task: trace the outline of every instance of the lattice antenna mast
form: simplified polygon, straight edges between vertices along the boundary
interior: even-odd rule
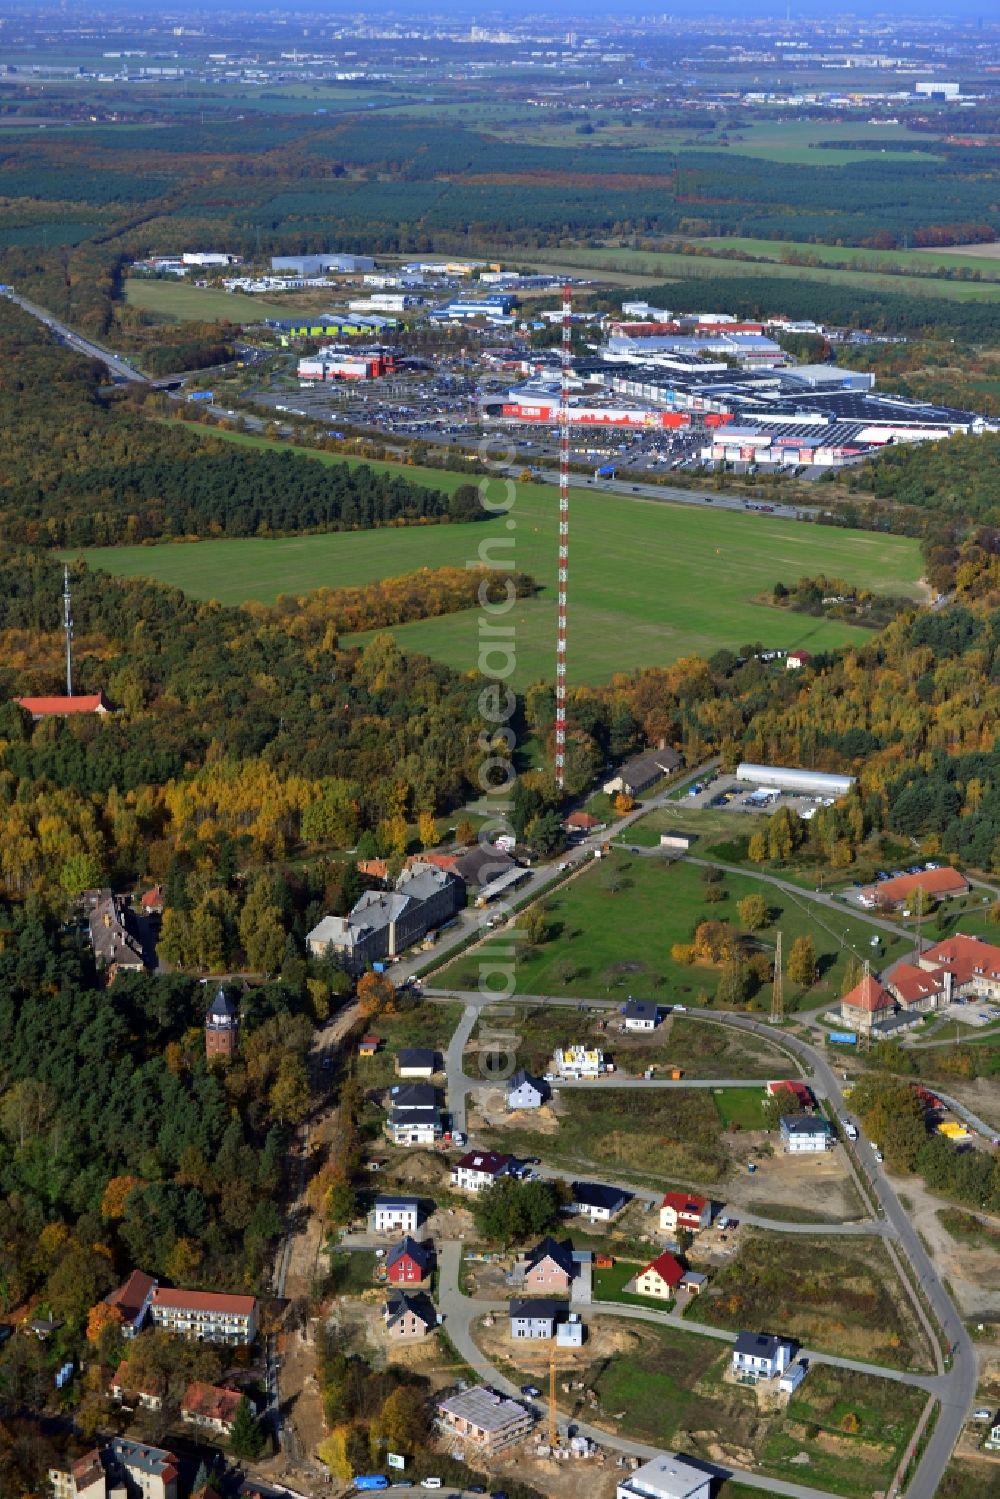
[[[782,935],[779,929],[776,941],[771,1010],[771,1022],[782,1022],[784,1015],[782,957]]]
[[[64,568],[63,614],[63,625],[65,637],[66,671],[66,685],[67,695],[71,697],[73,693],[72,662],[73,624],[69,568],[67,564]]]
[[[568,548],[569,542],[569,386],[572,357],[572,295],[570,285],[564,285],[562,300],[562,330],[559,423],[560,444],[558,553],[557,642],[555,698],[555,781],[560,792],[564,790],[565,780],[567,655]]]

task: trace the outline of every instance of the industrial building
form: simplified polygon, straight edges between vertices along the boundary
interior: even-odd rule
[[[374,257],[327,252],[315,254],[292,256],[271,256],[271,268],[273,272],[304,276],[313,276],[329,271],[347,274],[373,270],[375,265]]]
[[[838,798],[847,795],[856,782],[856,777],[791,768],[741,762],[737,767],[736,779],[761,787],[773,787],[779,791],[819,798],[828,797]]]

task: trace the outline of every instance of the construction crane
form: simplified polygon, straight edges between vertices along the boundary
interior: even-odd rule
[[[548,1441],[553,1453],[558,1445],[558,1430],[556,1392],[556,1367],[555,1348],[554,1344],[550,1351],[549,1372],[548,1430]]]

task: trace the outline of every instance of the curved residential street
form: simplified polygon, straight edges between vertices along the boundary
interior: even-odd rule
[[[978,1376],[975,1348],[963,1322],[918,1235],[867,1142],[860,1138],[853,1147],[868,1190],[874,1197],[880,1216],[867,1222],[832,1224],[793,1224],[771,1221],[734,1209],[743,1222],[772,1231],[791,1234],[878,1235],[894,1256],[908,1262],[913,1284],[918,1286],[946,1340],[945,1360],[941,1359],[936,1339],[931,1337],[941,1372],[933,1376],[911,1375],[816,1354],[815,1359],[913,1384],[938,1398],[941,1412],[906,1491],[907,1499],[933,1499],[974,1400]],[[750,1016],[687,1008],[690,1017],[743,1030],[777,1044],[797,1059],[817,1098],[826,1100],[836,1117],[849,1113],[837,1074],[820,1049]],[[464,1071],[463,1054],[482,1008],[492,1001],[474,991],[426,990],[427,999],[464,1000],[463,1016],[449,1044],[446,1057],[449,1104],[456,1126],[464,1131],[468,1090],[496,1085],[496,1079],[471,1079]],[[469,1328],[482,1305],[458,1294],[458,1261],[461,1245],[445,1245],[442,1260],[442,1304],[451,1338],[465,1359],[495,1385],[504,1383],[475,1347]],[[740,1472],[739,1481],[772,1492],[814,1499],[818,1491]],[[516,1003],[610,1009],[618,1007],[601,1000],[579,1001],[556,997],[517,995]],[[613,1075],[599,1083],[572,1085],[586,1088],[651,1085],[644,1080],[616,1079]],[[658,1086],[747,1086],[746,1080],[723,1079],[710,1083],[661,1082]],[[615,1440],[616,1449],[647,1457],[654,1451],[640,1443],[626,1443]],[[623,1181],[614,1183],[649,1201],[657,1195]],[[904,1283],[928,1331],[930,1326],[921,1304],[904,1277]],[[542,1176],[566,1177],[568,1173],[541,1167]],[[608,1444],[608,1435],[580,1427],[587,1434]],[[615,1306],[616,1314],[626,1315],[626,1309]]]

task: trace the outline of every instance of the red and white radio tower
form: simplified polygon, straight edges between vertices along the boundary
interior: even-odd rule
[[[557,632],[555,702],[555,778],[558,789],[562,791],[565,785],[567,613],[569,522],[569,386],[572,356],[572,295],[570,286],[566,284],[563,288],[562,312],[561,379],[559,415],[560,437]]]

